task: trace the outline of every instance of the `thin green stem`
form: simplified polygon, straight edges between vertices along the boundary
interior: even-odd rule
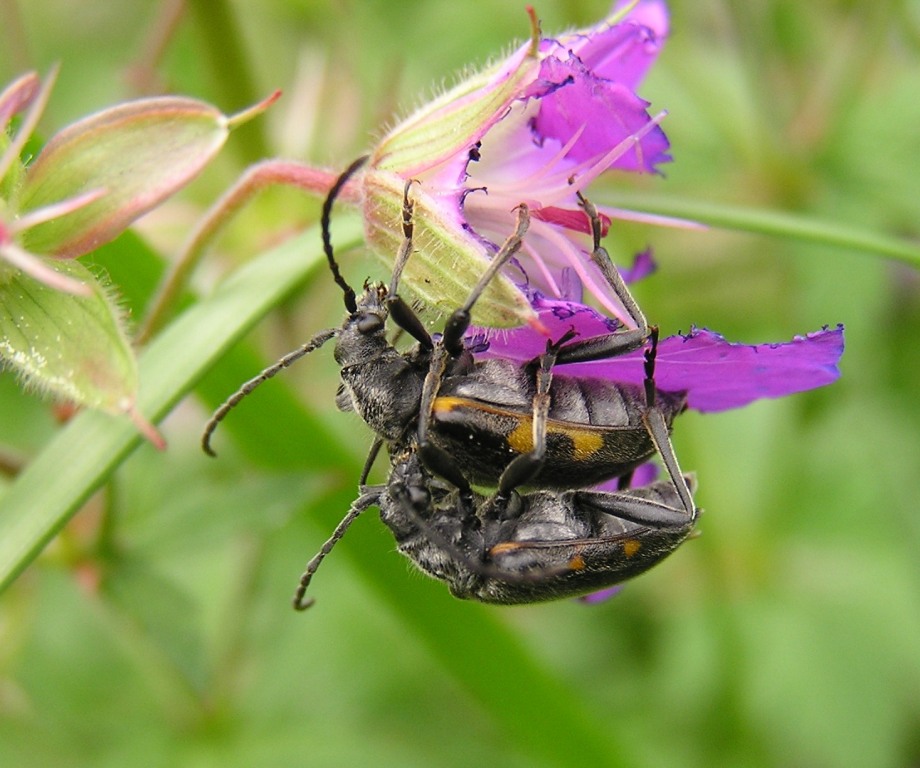
[[[249,168],[234,185],[211,208],[200,221],[162,282],[136,335],[137,344],[146,343],[170,317],[188,286],[192,274],[206,252],[232,218],[259,193],[267,187],[277,185],[292,186],[317,195],[324,195],[335,179],[333,172],[312,168],[295,162],[268,160]]]
[[[778,211],[736,207],[730,205],[690,201],[685,199],[654,196],[619,194],[605,197],[605,201],[619,208],[692,220],[715,227],[794,239],[821,245],[845,248],[899,260],[916,267],[920,267],[920,244],[832,221]]]

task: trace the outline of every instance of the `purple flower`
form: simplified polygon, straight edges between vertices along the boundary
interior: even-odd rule
[[[494,66],[466,79],[393,128],[376,147],[358,185],[363,201],[367,239],[374,249],[391,257],[400,247],[404,183],[413,178],[415,243],[401,283],[428,307],[447,313],[463,302],[485,268],[485,260],[514,228],[517,205],[527,203],[531,221],[521,251],[501,280],[494,280],[474,308],[475,336],[488,340],[485,354],[530,361],[544,350],[547,336],[557,339],[573,328],[583,339],[633,324],[591,258],[590,226],[577,196],[598,175],[613,170],[654,174],[669,159],[667,138],[635,90],[655,60],[668,30],[668,13],[663,0],[639,0],[589,29],[555,38],[541,38],[534,16],[531,40]],[[737,345],[710,331],[693,327],[688,334],[663,339],[658,348],[656,382],[661,390],[687,392],[689,406],[705,412],[739,407],[762,397],[777,397],[830,383],[840,375],[836,366],[843,349],[842,328],[822,331],[781,344]],[[637,383],[643,379],[642,349],[630,354],[571,367],[573,374]],[[627,278],[638,279],[654,269],[649,253],[639,254]],[[591,293],[607,316],[581,303],[584,289]],[[604,223],[623,212],[600,208]]]
[[[716,412],[744,406],[758,399],[780,397],[830,384],[840,376],[838,365],[844,349],[843,326],[827,328],[785,342],[753,345],[733,343],[713,331],[693,327],[689,332],[662,339],[658,346],[655,379],[659,390],[686,393],[689,407],[702,412]],[[582,304],[548,299],[538,294],[532,299],[540,324],[552,338],[558,338],[574,329],[578,337],[588,338],[608,333],[617,327],[617,322]],[[477,350],[483,357],[496,357],[524,361],[534,359],[545,350],[546,336],[528,327],[506,330],[476,328]],[[639,384],[644,379],[643,353],[642,349],[610,359],[556,366],[557,373]]]
[[[664,0],[619,3],[612,16],[589,29],[555,38],[542,38],[532,12],[532,39],[495,66],[468,78],[397,125],[378,144],[349,198],[362,200],[367,241],[375,251],[390,259],[402,246],[401,219],[406,182],[412,180],[414,245],[400,284],[426,307],[445,315],[464,303],[492,256],[515,227],[517,208],[526,203],[530,221],[520,251],[476,303],[467,347],[476,355],[530,362],[545,352],[547,337],[557,340],[574,331],[574,338],[591,338],[640,323],[637,312],[628,313],[592,258],[591,222],[580,204],[586,186],[607,171],[655,174],[669,158],[669,142],[659,125],[665,113],[649,114],[649,104],[635,92],[659,53],[669,26]],[[822,330],[781,343],[749,345],[730,342],[715,332],[698,328],[661,340],[657,348],[655,384],[662,391],[686,393],[688,407],[711,412],[740,407],[763,397],[779,397],[828,384],[839,378],[838,363],[843,351],[843,327]],[[609,359],[555,367],[559,374],[637,384],[645,379],[644,348]],[[598,207],[603,235],[614,217],[688,226],[696,224]],[[655,268],[650,253],[642,253],[623,278],[640,279]],[[602,312],[582,303],[586,291]]]
[[[577,599],[583,603],[592,605],[604,602],[620,593],[625,588],[625,584],[618,584],[611,587],[584,595]]]
[[[532,39],[499,64],[467,79],[396,126],[374,149],[361,183],[367,240],[374,250],[391,258],[401,245],[399,226],[405,180],[413,179],[415,249],[402,282],[426,306],[445,314],[463,302],[497,247],[514,228],[516,206],[527,203],[532,217],[522,251],[500,280],[494,281],[475,308],[477,322],[490,327],[510,327],[533,319],[529,298],[534,289],[554,298],[578,301],[586,290],[611,314],[629,323],[626,313],[590,259],[589,224],[576,195],[601,174],[611,170],[653,174],[668,159],[668,140],[659,126],[663,113],[653,117],[635,89],[656,58],[667,30],[667,11],[661,0],[644,0],[588,29],[555,38],[541,38],[534,18]],[[675,220],[601,208],[605,229],[613,215],[673,224]]]

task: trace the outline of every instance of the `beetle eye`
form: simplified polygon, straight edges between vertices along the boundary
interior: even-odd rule
[[[370,334],[382,330],[385,321],[379,315],[367,313],[358,318],[357,323],[357,328],[361,334]]]

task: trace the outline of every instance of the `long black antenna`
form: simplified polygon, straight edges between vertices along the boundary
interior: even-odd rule
[[[346,309],[350,313],[354,313],[357,308],[355,291],[351,288],[341,275],[333,253],[330,228],[330,216],[333,204],[344,186],[353,174],[362,167],[369,157],[365,155],[353,161],[343,173],[336,179],[323,203],[321,214],[321,224],[323,248],[335,281],[343,291]]]

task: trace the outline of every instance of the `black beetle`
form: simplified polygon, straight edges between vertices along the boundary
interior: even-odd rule
[[[396,457],[387,485],[365,486],[332,536],[307,566],[294,597],[294,607],[302,611],[314,602],[304,595],[319,565],[358,516],[371,506],[379,507],[381,520],[392,531],[401,552],[426,574],[446,583],[455,597],[505,605],[533,603],[583,595],[632,579],[662,561],[691,535],[700,511],[691,504],[688,508],[673,478],[634,489],[611,492],[591,490],[541,490],[512,494],[506,503],[498,504],[495,497],[475,493],[470,514],[456,489],[429,474],[414,451]],[[684,488],[696,489],[693,476],[682,476]]]

